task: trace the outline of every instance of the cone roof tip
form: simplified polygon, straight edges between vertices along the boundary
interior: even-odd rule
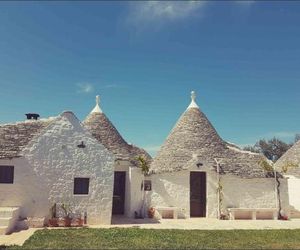
[[[94,108],[91,112],[92,113],[103,113],[103,112],[100,107],[99,102],[100,104],[100,96],[98,95],[96,95],[96,104]]]
[[[198,108],[199,110],[199,107],[195,101],[196,97],[196,95],[195,91],[191,91],[191,102],[187,109],[194,108]]]

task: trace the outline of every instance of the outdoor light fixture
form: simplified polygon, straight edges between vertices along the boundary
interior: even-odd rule
[[[203,163],[198,163],[196,165],[199,169],[202,165],[203,167]]]
[[[78,148],[85,148],[86,146],[82,140],[81,144],[77,145]]]

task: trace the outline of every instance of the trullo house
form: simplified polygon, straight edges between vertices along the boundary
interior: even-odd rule
[[[115,215],[124,215],[128,217],[134,217],[135,211],[139,211],[142,205],[142,199],[141,184],[143,180],[143,176],[137,159],[140,155],[148,162],[152,161],[150,155],[144,150],[126,142],[108,118],[103,112],[99,105],[99,95],[96,98],[96,105],[94,108],[86,118],[83,123],[84,125],[98,141],[114,154],[116,160],[114,166],[114,186],[112,214]]]
[[[260,161],[265,160],[262,155],[246,151],[242,151],[238,147],[223,140],[195,102],[195,93],[192,91],[191,102],[177,122],[151,164],[151,173],[152,189],[148,195],[148,206],[156,207],[162,217],[173,217],[175,212],[178,217],[206,217],[217,218],[232,211],[234,218],[269,218],[276,217],[276,211],[278,207],[278,199],[275,189],[274,173],[269,171],[261,166]],[[281,195],[281,207],[286,208],[286,195]],[[286,192],[285,178],[281,180],[281,192]]]
[[[300,186],[300,141],[297,141],[283,156],[279,158],[275,164],[275,168],[278,172],[282,172],[285,177],[287,178],[290,209],[290,214],[292,218],[300,218],[300,198],[299,194]]]
[[[17,218],[36,217],[44,217],[49,218],[49,210],[54,203],[60,204],[65,203],[71,206],[74,213],[86,213],[88,224],[110,224],[113,192],[114,165],[115,159],[114,155],[87,131],[72,112],[67,111],[58,116],[47,119],[36,120],[37,116],[28,114],[29,118],[36,118],[12,124],[0,125],[0,213],[2,218],[1,223],[14,226]],[[11,207],[12,211],[5,211],[6,207]]]

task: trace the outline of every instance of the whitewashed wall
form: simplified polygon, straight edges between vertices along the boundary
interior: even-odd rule
[[[143,198],[144,192],[145,191],[141,190],[141,185],[144,179],[144,176],[140,168],[132,167],[130,170],[129,174],[130,178],[130,207],[127,214],[128,217],[134,217],[134,214],[136,210],[140,214],[141,210],[143,203]],[[146,200],[146,193],[145,195],[145,202]],[[141,211],[144,212],[146,211]]]
[[[149,194],[148,198],[150,206],[174,206],[179,208],[179,217],[183,217],[190,218],[190,171],[204,171],[207,173],[207,206],[206,210],[207,214],[206,217],[217,217],[217,200],[217,176],[216,172],[211,170],[208,168],[201,168],[201,170],[197,168],[191,168],[188,170],[184,170],[177,172],[158,174],[151,175],[152,183],[152,190]]]
[[[275,182],[274,178],[254,178],[250,179],[244,178],[240,178],[236,176],[227,174],[228,175],[222,175],[221,182],[223,186],[224,194],[224,208],[231,207],[256,208],[276,208],[275,187]]]
[[[132,218],[134,217],[134,213],[136,210],[139,214],[142,204],[143,194],[143,192],[141,189],[141,184],[143,180],[143,175],[140,168],[139,168],[132,166],[130,162],[126,161],[119,161],[115,163],[114,167],[115,171],[122,171],[126,172],[125,198],[125,202],[124,215],[127,217]]]
[[[21,216],[35,216],[39,217],[45,214],[44,208],[45,204],[48,204],[48,198],[45,192],[43,182],[41,179],[37,178],[36,174],[33,169],[25,158],[23,157],[9,160],[0,159],[0,165],[10,165],[14,166],[14,184],[0,184],[0,206],[17,206],[22,207]],[[48,209],[47,213],[50,211]],[[49,209],[49,207],[46,208]]]
[[[300,189],[300,179],[298,176],[292,175],[286,175],[287,187],[287,192],[285,192],[281,195],[284,199],[284,197],[287,199],[290,206],[290,216],[293,218],[300,218],[300,197],[299,193]],[[288,196],[285,194],[288,193]]]
[[[217,190],[217,175],[215,171],[201,166],[202,169],[192,168],[178,172],[159,174],[155,174],[151,176],[152,180],[152,191],[149,195],[150,206],[174,206],[180,208],[181,213],[185,213],[186,217],[190,217],[190,184],[189,180],[190,176],[190,171],[205,171],[207,174],[207,202],[206,217],[216,218],[217,216],[218,205]],[[221,175],[221,184],[223,187],[223,191],[222,212],[226,213],[228,207],[261,208],[275,208],[276,204],[275,193],[275,184],[273,178],[259,178],[251,179],[241,178],[234,175],[227,174],[225,175]],[[283,211],[288,212],[287,187],[286,180],[281,178],[281,200]]]
[[[0,206],[22,206],[22,216],[48,216],[51,205],[55,203],[64,203],[69,204],[74,212],[87,212],[88,220],[88,224],[111,224],[111,219],[113,184],[113,170],[114,158],[112,154],[107,150],[85,130],[81,126],[79,120],[70,112],[65,112],[53,122],[42,135],[34,139],[27,147],[24,151],[24,157],[6,162],[15,166],[15,177],[14,184],[1,184]],[[74,177],[90,177],[89,195],[73,195],[74,181]],[[79,148],[76,146],[84,140],[85,148]],[[1,164],[5,162],[1,160]]]

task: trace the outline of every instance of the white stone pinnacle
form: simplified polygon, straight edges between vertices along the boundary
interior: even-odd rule
[[[196,95],[195,91],[191,91],[191,102],[187,109],[192,108],[198,108],[200,107],[196,104],[195,99],[196,99]]]
[[[100,97],[98,94],[96,97],[96,105],[92,111],[90,112],[93,113],[103,113],[99,105],[100,101]]]

